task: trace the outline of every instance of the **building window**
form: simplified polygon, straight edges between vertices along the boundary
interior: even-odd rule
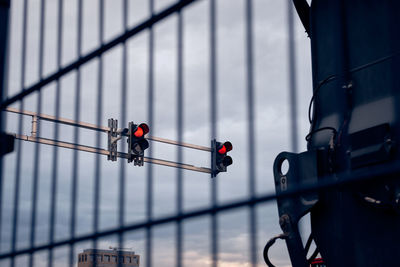
[[[92,262],[94,261],[94,255],[89,255],[89,261]]]
[[[84,260],[86,263],[87,259],[87,254],[85,254],[85,260]]]
[[[127,257],[127,263],[132,263],[132,261],[131,257]]]
[[[110,262],[110,255],[104,255],[104,261],[106,262]]]
[[[124,263],[124,257],[123,256],[119,256],[119,261],[120,263]]]
[[[112,256],[112,262],[117,262],[117,256]]]

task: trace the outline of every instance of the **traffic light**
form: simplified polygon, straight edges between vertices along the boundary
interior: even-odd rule
[[[149,146],[149,145],[148,141],[143,137],[149,132],[149,128],[147,124],[143,123],[139,125],[137,125],[132,122],[129,123],[128,134],[128,156],[129,154],[128,162],[130,162],[134,161],[134,165],[136,165],[143,166],[144,152]]]
[[[212,174],[211,172],[211,177],[216,177],[216,175],[220,172],[226,172],[227,170],[227,166],[231,165],[233,162],[231,157],[227,155],[227,152],[231,151],[233,147],[232,146],[231,142],[227,141],[223,143],[218,142],[217,143],[215,139],[213,140],[212,141],[212,149],[211,168]]]

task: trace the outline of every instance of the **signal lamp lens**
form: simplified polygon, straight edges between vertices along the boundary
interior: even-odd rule
[[[219,146],[218,153],[222,155],[227,153],[228,152],[232,150],[232,144],[228,141],[226,142],[221,146],[220,147]]]
[[[141,127],[137,127],[136,131],[134,132],[134,136],[138,138],[142,137],[144,134],[144,132],[142,128]]]
[[[223,164],[225,167],[231,165],[233,162],[232,158],[230,156],[226,156],[223,160]]]
[[[231,142],[228,141],[224,143],[225,149],[226,147],[226,152],[227,152],[231,151],[233,147],[231,143]]]
[[[148,147],[149,149],[149,142],[145,139],[143,139],[141,143],[140,141],[140,146],[143,151],[147,149]]]
[[[139,126],[143,131],[143,135],[146,135],[149,131],[149,126],[145,123],[140,124]]]
[[[135,154],[139,154],[141,153],[149,147],[149,144],[147,140],[145,139],[143,139],[133,144],[132,149],[133,150]]]

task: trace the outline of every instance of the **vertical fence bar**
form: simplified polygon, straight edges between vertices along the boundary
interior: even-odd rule
[[[126,121],[127,99],[126,101],[127,89],[127,58],[128,54],[127,47],[127,43],[126,41],[123,42],[122,59],[122,73],[121,80],[122,78],[121,91],[121,124],[125,126]],[[124,223],[125,215],[125,182],[126,184],[125,161],[120,160],[119,187],[119,228],[123,227]],[[127,0],[124,0],[122,10],[122,22],[123,28],[126,33],[128,24],[128,4]],[[124,236],[121,231],[118,236],[119,240],[119,248],[123,248]],[[122,146],[121,148],[124,152],[126,142],[121,142]],[[119,261],[118,266],[123,266]]]
[[[255,160],[255,149],[254,145],[255,141],[255,132],[254,109],[254,91],[253,50],[253,41],[252,8],[252,0],[246,0],[246,46],[247,68],[247,108],[248,122],[249,140],[248,145],[249,147],[248,152],[249,166],[248,164],[249,186],[249,198],[253,200],[256,194],[255,190],[256,186]],[[257,262],[257,240],[256,236],[257,232],[256,223],[256,213],[255,206],[251,205],[249,208],[250,248],[250,257],[252,266],[256,266]]]
[[[37,202],[38,190],[39,176],[40,154],[40,148],[39,143],[35,143],[34,160],[34,169],[33,180],[32,193],[31,214],[30,247],[33,248],[35,244],[36,232],[36,224]],[[38,76],[40,80],[43,79],[43,70],[44,48],[44,33],[46,0],[41,0],[40,5],[40,20],[39,43],[39,61]],[[42,93],[39,89],[37,99],[37,113],[40,114],[42,107]],[[32,251],[29,256],[29,266],[34,267],[34,255]],[[41,128],[38,122],[37,129],[37,136],[41,137],[40,136]]]
[[[17,149],[16,162],[16,166],[14,196],[13,223],[12,229],[11,252],[15,252],[18,234],[18,223],[19,201],[19,196],[21,172],[21,163],[22,147],[22,143],[19,143]],[[21,77],[20,84],[21,88],[24,88],[25,82],[25,73],[26,53],[27,39],[26,41],[27,25],[28,4],[27,0],[24,0],[23,15],[22,49],[21,64]],[[19,119],[18,132],[21,133],[23,128],[23,116],[19,114]],[[15,265],[15,257],[11,257],[11,266],[14,267]],[[22,99],[21,102],[20,109],[23,110],[24,108],[24,102]]]
[[[73,170],[72,172],[71,205],[70,228],[70,238],[73,239],[76,234],[76,227],[77,205],[78,180],[79,160],[79,155],[78,150],[73,150],[73,161],[72,165]],[[81,101],[80,96],[81,80],[81,76],[80,67],[78,67],[76,71],[75,98],[75,121],[80,121],[80,107]],[[82,0],[78,0],[78,5],[77,10],[78,14],[77,33],[77,55],[79,59],[81,57],[82,49]],[[71,243],[69,251],[69,266],[72,267],[74,264],[74,257],[75,259],[74,250],[75,244]],[[74,143],[77,144],[79,143],[79,128],[75,126],[74,131]]]
[[[0,101],[2,102],[6,95],[7,89],[7,78],[8,70],[7,72],[8,59],[8,55],[7,51],[9,46],[9,33],[8,29],[9,25],[9,19],[10,1],[6,0],[1,2],[0,9]],[[3,215],[2,217],[3,210],[2,205],[3,207],[3,157],[0,157],[0,245],[2,238],[2,223]],[[5,124],[5,117],[4,113],[0,111],[0,132],[2,132],[4,128]]]
[[[58,167],[57,169],[58,161],[58,147],[54,146],[53,152],[52,175],[51,189],[50,208],[50,217],[49,240],[50,244],[54,243],[56,212],[57,193],[58,177]],[[58,69],[61,69],[62,51],[63,21],[63,0],[58,0],[58,25],[57,48],[57,65]],[[60,98],[61,82],[59,78],[56,82],[55,109],[55,115],[57,119],[60,115]],[[49,252],[48,261],[48,265],[49,267],[53,266],[53,248],[50,248]],[[59,133],[59,124],[56,123],[54,126],[55,128],[54,139],[58,141]]]
[[[210,67],[210,95],[211,111],[210,115],[211,125],[211,140],[217,138],[217,88],[216,84],[217,70],[216,32],[216,4],[215,0],[210,0]],[[215,267],[218,265],[218,223],[216,213],[212,211],[211,216],[211,244],[212,266]],[[218,193],[218,179],[210,179],[211,187],[211,204],[213,208],[217,205]]]
[[[10,0],[1,0],[0,3],[0,99],[2,102],[6,92],[7,60],[7,53],[8,39],[9,41],[8,34],[8,25],[10,5]],[[1,113],[0,120],[0,133],[3,129],[3,116]],[[1,171],[1,166],[0,169]]]
[[[183,86],[183,21],[182,12],[180,9],[178,12],[177,35],[177,111],[178,141],[180,144],[183,140],[183,101],[184,97]],[[177,187],[176,192],[177,196],[176,203],[177,214],[180,215],[182,214],[183,206],[183,176],[182,169],[178,168],[177,171]],[[177,223],[176,246],[177,246],[176,257],[176,266],[181,267],[182,265],[183,238],[182,237],[182,221],[178,219]],[[177,146],[177,162],[183,162],[183,152],[181,146]]]
[[[294,27],[293,8],[293,4],[291,0],[287,0],[287,19],[288,41],[288,53],[289,83],[289,99],[290,115],[291,149],[294,153],[298,151],[298,134],[297,111],[297,92],[296,69],[296,63],[295,44]]]
[[[154,69],[154,34],[152,24],[149,27],[149,57],[148,90],[148,120],[150,128],[154,129],[153,120],[153,114],[154,90],[153,85],[154,79],[153,75]],[[147,185],[147,220],[150,221],[153,215],[153,169],[152,164],[148,164]],[[148,227],[146,230],[146,267],[152,267],[152,228]],[[149,0],[149,6],[150,16],[152,17],[154,14],[154,0]],[[149,147],[149,157],[152,158],[152,147]]]
[[[93,231],[96,236],[98,234],[99,222],[100,193],[101,164],[100,159],[101,155],[96,153],[95,164],[95,175],[94,190],[93,211],[94,215],[93,224]],[[101,54],[98,59],[98,82],[97,105],[97,115],[96,119],[97,125],[101,125],[102,114],[103,82],[103,58]],[[104,0],[100,0],[99,11],[99,45],[102,46],[103,45],[104,25]],[[101,133],[97,131],[96,136],[96,147],[100,147],[101,143]],[[93,240],[93,245],[94,249],[97,249],[97,236]],[[97,266],[96,260],[94,260],[94,266]]]

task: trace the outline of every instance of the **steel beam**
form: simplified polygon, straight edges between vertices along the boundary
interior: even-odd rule
[[[44,138],[40,138],[31,136],[15,134],[15,138],[20,140],[38,143],[49,145],[56,146],[69,149],[73,149],[87,152],[100,154],[108,156],[110,155],[109,151],[104,149],[88,146],[81,145],[67,142],[60,141]],[[211,174],[211,169],[203,167],[195,167],[197,166],[187,164],[170,161],[159,159],[154,158],[144,157],[144,162],[165,166],[179,168],[194,171],[206,173]],[[116,157],[123,158],[129,158],[128,154],[123,152],[118,152]]]
[[[92,130],[105,132],[107,133],[111,131],[110,127],[99,126],[97,125],[84,122],[79,122],[69,119],[54,116],[43,114],[38,114],[35,112],[21,110],[14,108],[8,107],[4,110],[13,113],[20,114],[35,117],[36,115],[37,119],[58,123],[60,123],[72,126],[84,128]],[[175,141],[169,139],[146,135],[146,139],[157,142],[180,146],[188,148],[210,152],[213,150],[209,147],[208,147],[187,143]],[[117,132],[121,133],[124,129],[118,129]]]

